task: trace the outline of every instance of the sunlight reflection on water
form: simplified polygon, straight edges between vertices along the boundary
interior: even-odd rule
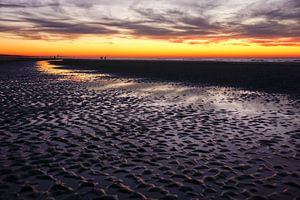
[[[96,71],[86,70],[80,70],[64,69],[56,65],[51,64],[47,61],[39,61],[37,64],[38,71],[48,74],[62,76],[57,80],[67,80],[79,82],[83,82],[90,81],[94,83],[100,83],[95,86],[89,87],[89,89],[99,91],[103,90],[116,89],[125,90],[117,97],[143,97],[152,96],[153,102],[152,106],[176,106],[199,105],[199,104],[219,109],[223,109],[234,112],[240,115],[259,115],[260,113],[271,112],[275,112],[282,117],[287,116],[282,109],[282,105],[289,104],[286,95],[279,95],[279,102],[269,101],[266,98],[266,94],[258,92],[245,90],[222,87],[208,87],[186,86],[181,84],[139,81],[136,79],[113,77],[108,74],[102,74]],[[104,79],[104,77],[111,77],[108,79]],[[245,96],[250,96],[250,98],[245,98]]]
[[[49,61],[38,61],[37,64],[38,71],[51,75],[58,75],[63,76],[58,80],[62,80],[81,81],[91,81],[95,80],[99,77],[106,77],[110,76],[108,74],[104,74],[94,73],[94,71],[92,70],[78,70],[68,69],[64,69],[59,66],[55,65],[49,63]]]

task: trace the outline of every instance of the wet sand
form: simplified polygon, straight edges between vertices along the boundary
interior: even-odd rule
[[[100,73],[91,68],[71,67],[59,67],[44,61],[38,62],[13,62],[0,65],[0,199],[191,199],[300,199],[300,99],[293,95],[215,86],[193,86],[171,81],[165,82],[125,77]]]
[[[162,61],[158,60],[91,60],[69,59],[55,61],[51,62],[57,65],[62,65],[63,68],[73,69],[92,70],[124,76],[131,77],[137,77],[148,78],[163,81],[172,81],[189,83],[210,86],[215,86],[236,87],[258,91],[274,92],[300,94],[300,62],[251,62],[215,61],[186,61],[166,60]]]

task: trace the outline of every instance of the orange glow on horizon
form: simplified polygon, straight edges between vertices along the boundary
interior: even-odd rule
[[[0,41],[1,45],[0,50],[0,54],[20,55],[29,56],[53,56],[58,55],[68,57],[96,57],[105,56],[113,58],[216,58],[256,58],[300,58],[300,45],[295,45],[282,46],[276,45],[273,46],[269,45],[264,46],[258,43],[240,39],[235,39],[224,41],[211,42],[206,44],[197,44],[177,43],[164,40],[154,39],[126,38],[106,38],[88,37],[69,40],[58,40],[54,41],[40,40],[35,40],[16,38],[1,37]]]

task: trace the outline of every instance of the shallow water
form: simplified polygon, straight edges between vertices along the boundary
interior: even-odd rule
[[[300,196],[300,141],[300,106],[299,99],[287,95],[258,92],[232,88],[191,86],[178,83],[165,83],[149,80],[124,78],[88,71],[66,70],[43,61],[36,63],[12,63],[9,67],[1,66],[0,81],[0,139],[0,199],[44,199],[50,197],[58,199],[75,198],[91,199],[100,197],[110,199],[242,199],[253,198],[262,199],[294,199]]]

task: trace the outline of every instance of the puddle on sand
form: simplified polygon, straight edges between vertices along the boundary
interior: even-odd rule
[[[173,83],[149,82],[148,81],[142,82],[141,79],[112,77],[108,74],[103,74],[90,70],[81,70],[63,69],[56,65],[51,64],[47,61],[39,61],[37,64],[38,71],[48,74],[63,76],[59,80],[63,81],[66,80],[80,82],[92,82],[97,84],[89,87],[88,89],[99,91],[113,89],[119,89],[124,91],[117,97],[153,97],[153,102],[150,106],[184,106],[201,104],[208,105],[216,109],[224,109],[228,111],[237,113],[241,115],[258,115],[264,113],[269,113],[276,112],[276,115],[282,117],[288,117],[293,109],[284,109],[283,106],[288,106],[289,102],[287,95],[276,95],[278,96],[276,100],[270,100],[267,94],[259,92],[237,89],[221,87],[196,87]],[[293,113],[293,116],[297,115],[300,119],[300,114]]]
[[[37,68],[39,72],[45,73],[51,75],[58,75],[63,77],[59,78],[59,80],[61,80],[80,81],[93,81],[100,77],[106,77],[110,76],[107,74],[93,73],[96,71],[90,70],[78,70],[68,69],[64,69],[57,65],[50,64],[49,61],[40,61],[38,62],[37,63]]]

